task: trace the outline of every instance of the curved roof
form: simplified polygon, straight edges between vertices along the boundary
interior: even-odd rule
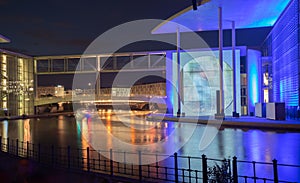
[[[218,7],[222,7],[223,15],[223,29],[231,29],[231,25],[230,21],[235,21],[236,28],[253,28],[262,27],[273,26],[276,21],[281,14],[287,6],[291,0],[212,0],[200,6],[198,6],[198,10],[194,11],[191,6],[183,10],[169,18],[164,22],[157,26],[152,32],[154,34],[172,33],[176,32],[178,25],[174,24],[174,22],[181,25],[180,30],[181,32],[196,31],[201,31],[218,30]]]
[[[7,43],[11,41],[7,38],[1,35],[0,36],[0,43]]]

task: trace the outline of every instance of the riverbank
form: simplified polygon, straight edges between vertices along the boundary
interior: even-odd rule
[[[228,127],[229,128],[248,128],[259,129],[276,130],[280,130],[293,131],[300,132],[300,121],[287,119],[288,120],[272,120],[264,118],[261,118],[249,116],[242,116],[237,118],[235,117],[225,117],[225,118],[222,122],[219,120],[211,119],[208,117],[188,117],[190,116],[179,117],[170,115],[156,114],[152,114],[147,117],[148,120],[155,121],[162,121],[185,122],[216,126],[221,124],[221,127],[224,128]]]
[[[9,120],[27,119],[34,118],[42,118],[53,117],[62,115],[69,116],[74,116],[74,112],[60,112],[58,113],[48,113],[42,114],[30,115],[14,116],[4,116],[0,117],[0,121]]]
[[[293,120],[289,119],[285,120],[272,120],[264,118],[255,117],[249,116],[242,116],[237,118],[235,117],[226,117],[221,123],[221,127],[224,128],[228,127],[229,128],[246,128],[257,129],[276,130],[280,130],[293,131],[300,132],[300,120]],[[220,126],[220,120],[216,120],[205,116],[199,117],[188,117],[190,116],[179,117],[168,114],[151,114],[147,116],[147,120],[154,121],[166,121],[179,122],[194,123],[208,125],[216,126],[216,125]],[[27,119],[32,118],[45,118],[58,116],[63,115],[73,117],[75,112],[61,112],[59,113],[50,113],[34,115],[10,116],[0,117],[0,121],[9,120]]]

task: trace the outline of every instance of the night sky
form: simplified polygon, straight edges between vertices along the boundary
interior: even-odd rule
[[[74,0],[44,0],[40,1],[36,0],[0,0],[0,17],[1,25],[0,34],[1,34],[11,39],[11,43],[5,44],[1,44],[0,47],[19,52],[31,55],[46,55],[69,54],[81,54],[89,44],[97,37],[109,29],[126,22],[141,19],[166,19],[181,10],[192,4],[190,0],[153,0],[149,1],[135,0],[119,0],[113,1],[109,0],[105,1],[95,0],[82,1]]]

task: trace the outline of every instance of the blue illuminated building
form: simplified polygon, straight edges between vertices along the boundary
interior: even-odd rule
[[[236,111],[243,115],[255,114],[255,103],[284,102],[286,107],[286,112],[287,116],[297,116],[300,106],[299,94],[300,90],[300,64],[299,59],[300,49],[299,44],[300,40],[299,29],[299,0],[287,0],[251,1],[247,0],[243,1],[235,0],[230,1],[216,0],[211,0],[198,7],[198,11],[193,11],[191,6],[184,10],[173,16],[163,23],[154,29],[153,33],[159,34],[176,32],[178,25],[167,21],[171,21],[184,26],[179,28],[181,32],[198,31],[218,31],[218,7],[222,7],[223,13],[223,29],[231,29],[231,24],[227,21],[235,21],[236,27],[238,29],[261,27],[272,27],[270,33],[262,44],[260,48],[250,49],[246,44],[237,46],[245,46],[244,49],[236,49],[241,51],[239,67],[241,71],[237,71],[240,79],[239,84],[240,94],[238,100],[240,109]],[[173,96],[173,105],[174,107],[173,114],[175,114],[177,104],[177,100],[174,96],[176,89],[172,91],[169,96]],[[170,73],[171,77],[177,77],[174,69],[169,72],[167,67],[167,73]],[[225,112],[227,115],[231,112],[226,111],[226,94],[225,95]],[[177,59],[173,56],[173,64]]]
[[[271,82],[269,88],[273,96],[270,96],[269,100],[275,102],[285,102],[287,109],[287,115],[295,115],[300,104],[299,99],[299,80],[299,65],[300,67],[299,57],[299,0],[292,0],[288,6],[278,19],[269,35],[264,43],[263,48],[263,55],[265,59],[269,64],[263,65],[267,68],[269,68],[274,72],[270,72]]]
[[[193,11],[191,6],[185,9],[159,25],[151,32],[154,34],[175,33],[179,25],[185,25],[180,28],[180,32],[218,31],[218,7],[222,7],[223,13],[223,30],[231,30],[231,22],[235,22],[235,29],[242,29],[266,27],[271,27],[268,35],[259,47],[254,48],[244,43],[236,46],[236,69],[233,74],[233,63],[232,48],[227,44],[223,51],[224,79],[224,111],[226,115],[231,115],[233,111],[233,76],[236,76],[236,96],[237,112],[243,115],[250,115],[255,113],[255,103],[284,102],[286,107],[288,116],[297,115],[300,108],[300,101],[299,97],[300,91],[300,40],[299,23],[300,19],[299,8],[299,0],[270,0],[266,1],[256,0],[232,0],[228,1],[224,0],[211,0],[198,7],[198,11]],[[219,50],[215,44],[208,53],[207,49],[195,47],[189,50],[185,50],[180,53],[181,63],[180,62],[182,80],[180,86],[178,86],[177,50],[166,51],[162,51],[163,72],[159,71],[162,75],[166,74],[166,89],[168,112],[175,115],[178,108],[178,92],[180,95],[183,107],[181,111],[189,115],[195,115],[192,110],[199,109],[197,115],[207,115],[209,112],[214,113],[216,110],[216,92],[219,88],[218,70],[209,69],[209,64],[217,63],[219,56]],[[64,72],[74,70],[74,68],[63,68],[66,66],[71,67],[73,62],[78,64],[80,56],[76,57],[77,60],[73,60],[67,56],[55,56],[55,58],[41,57],[34,57],[37,67],[37,71]],[[107,65],[115,69],[119,65],[116,63],[119,59],[125,65],[134,58],[129,52],[119,57],[115,55],[113,60],[107,62]],[[96,59],[89,61],[95,64],[99,62]],[[151,52],[144,53],[150,58]],[[250,37],[246,38],[250,41],[256,37]],[[147,66],[151,64],[151,58]]]

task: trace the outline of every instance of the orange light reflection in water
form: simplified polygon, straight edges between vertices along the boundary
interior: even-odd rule
[[[30,119],[26,119],[25,121],[24,119],[24,135],[23,139],[24,137],[23,141],[26,142],[31,142],[30,126]],[[23,144],[24,148],[28,148],[27,147],[26,143]]]

